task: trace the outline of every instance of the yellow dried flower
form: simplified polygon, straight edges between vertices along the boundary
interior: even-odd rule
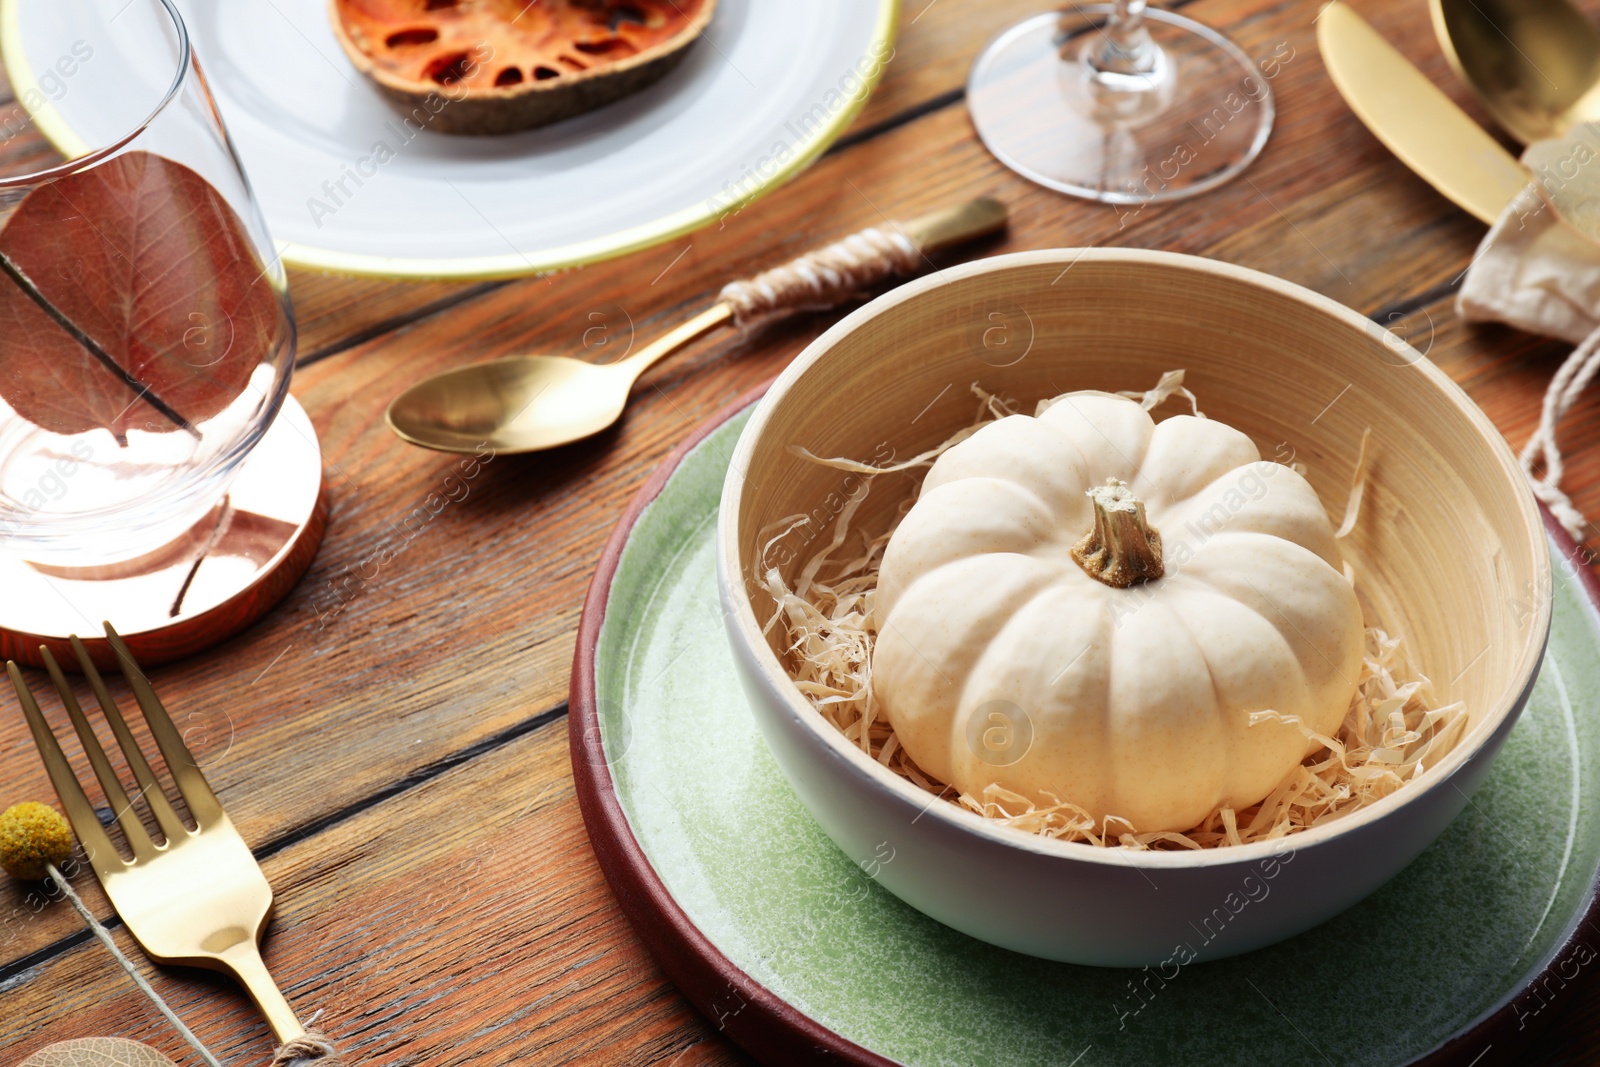
[[[0,817],[0,865],[14,877],[24,880],[38,880],[45,877],[47,864],[61,865],[70,856],[73,846],[73,837],[68,821],[52,807],[35,802],[25,802],[7,809]]]

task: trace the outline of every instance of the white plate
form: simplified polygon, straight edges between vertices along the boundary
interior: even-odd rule
[[[646,247],[712,222],[794,176],[822,152],[858,112],[892,54],[898,0],[721,0],[708,32],[657,88],[553,127],[500,137],[464,137],[406,130],[399,113],[353,68],[332,35],[326,0],[177,0],[226,124],[286,262],[311,269],[407,278],[480,278],[513,276],[579,265]],[[59,52],[61,18],[56,0],[3,0],[0,40],[12,76]],[[68,93],[33,114],[41,130],[69,154],[121,135],[85,106],[93,95]],[[114,64],[85,63],[77,77],[90,79]]]

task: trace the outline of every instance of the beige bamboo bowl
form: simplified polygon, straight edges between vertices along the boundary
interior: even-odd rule
[[[775,382],[742,432],[723,491],[718,536],[719,575],[729,638],[751,707],[779,765],[825,832],[890,891],[934,918],[984,941],[1040,957],[1097,965],[1149,965],[1236,954],[1300,933],[1351,906],[1400,871],[1443,831],[1481,781],[1532,689],[1549,629],[1549,559],[1540,514],[1512,452],[1484,414],[1422,354],[1355,311],[1271,276],[1196,257],[1134,250],[1051,250],[1003,256],[951,268],[897,289],[855,312],[813,343]],[[972,382],[1016,400],[1029,413],[1037,400],[1078,389],[1144,389],[1181,367],[1206,414],[1249,433],[1265,458],[1295,457],[1335,519],[1345,507],[1364,429],[1371,428],[1370,475],[1358,525],[1342,545],[1372,621],[1399,635],[1443,701],[1464,700],[1471,722],[1459,746],[1422,779],[1362,812],[1284,840],[1197,852],[1134,852],[1038,839],[929,796],[864,755],[821,718],[792,683],[781,660],[782,627],[762,635],[774,604],[753,578],[760,530],[780,518],[807,512],[828,519],[849,475],[795,457],[786,446],[877,462],[929,449],[974,418]],[[878,477],[856,521],[861,529],[882,530],[921,473]]]

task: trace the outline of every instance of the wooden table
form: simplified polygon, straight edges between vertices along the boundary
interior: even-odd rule
[[[808,314],[746,336],[709,339],[646,375],[620,428],[550,455],[493,458],[470,483],[467,497],[437,508],[456,460],[403,445],[383,427],[382,408],[401,387],[449,366],[526,351],[582,353],[600,324],[621,344],[629,321],[645,337],[709,302],[719,285],[870,224],[990,193],[1012,206],[1012,233],[979,252],[1090,245],[1160,248],[1212,256],[1294,280],[1364,312],[1426,351],[1483,406],[1515,446],[1527,439],[1564,348],[1508,329],[1465,327],[1452,307],[1460,276],[1484,230],[1398,164],[1349,113],[1327,79],[1313,39],[1319,0],[1191,0],[1176,7],[1231,34],[1253,58],[1277,57],[1278,124],[1262,157],[1244,177],[1199,200],[1135,211],[1088,204],[1032,186],[1001,167],[976,142],[963,103],[963,82],[978,48],[999,29],[1046,6],[1042,0],[907,0],[896,58],[853,130],[801,178],[717,227],[626,258],[550,277],[481,284],[408,284],[293,274],[302,345],[293,388],[320,431],[333,504],[328,538],[305,581],[268,619],[209,654],[151,672],[235,820],[255,847],[280,901],[266,956],[292,1002],[336,1036],[354,1064],[725,1064],[748,1062],[662,978],[618,909],[591,853],[572,790],[565,701],[579,607],[602,545],[626,501],[660,459],[702,419],[778,371],[837,316]],[[0,883],[0,1063],[69,1036],[118,1035],[149,1041],[184,1062],[185,1050],[64,906]],[[265,1062],[269,1033],[238,989],[197,972],[160,971],[155,983],[226,1062]],[[1547,1033],[1494,1051],[1511,1062],[1587,1062],[1600,1028],[1600,983],[1556,992]],[[1359,0],[1356,7],[1430,75],[1465,103],[1432,37],[1423,0]],[[1600,513],[1600,389],[1567,422],[1568,482],[1580,507]],[[53,798],[19,714],[0,712],[0,802]],[[112,914],[92,877],[76,883],[103,916]],[[6,153],[38,149],[18,137]]]

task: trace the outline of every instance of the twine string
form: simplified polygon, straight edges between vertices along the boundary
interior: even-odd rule
[[[1556,434],[1560,422],[1600,371],[1600,327],[1573,350],[1552,380],[1543,400],[1540,424],[1523,449],[1520,459],[1535,494],[1551,511],[1578,544],[1586,543],[1593,527],[1560,486],[1564,473],[1564,462]],[[1542,479],[1533,472],[1542,465],[1544,472]]]
[[[271,1062],[271,1067],[339,1067],[340,1061],[335,1047],[321,1032],[309,1031],[304,1034],[285,1043],[277,1049]]]
[[[830,307],[847,300],[875,282],[913,273],[923,262],[921,248],[898,229],[872,227],[747,280],[731,282],[720,291],[719,300],[733,307],[735,323],[742,326],[759,317],[778,311]]]
[[[182,1021],[139,971],[130,959],[119,948],[109,933],[88,908],[62,873],[54,863],[46,863],[46,874],[78,912],[94,935],[110,953],[134,983],[209,1067],[222,1067],[218,1060],[190,1029]]]

